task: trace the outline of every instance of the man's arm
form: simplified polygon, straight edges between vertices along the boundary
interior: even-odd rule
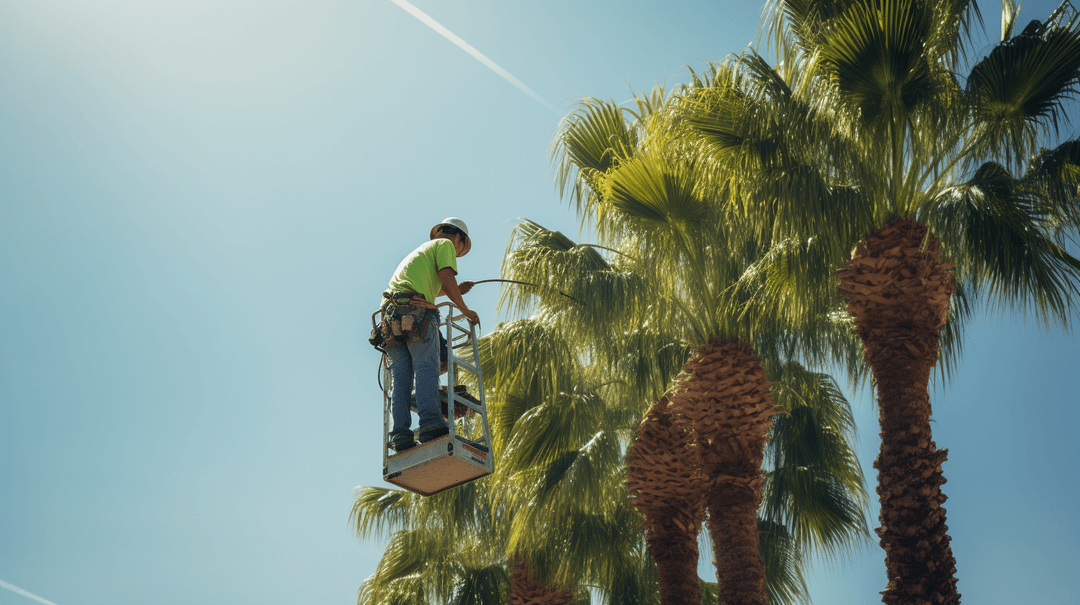
[[[459,293],[463,296],[467,294],[471,290],[475,283],[471,281],[463,281],[458,284]],[[445,291],[441,286],[437,296],[445,296]]]
[[[476,324],[480,323],[478,315],[475,311],[470,310],[464,302],[457,282],[455,273],[453,269],[449,267],[445,267],[438,272],[439,277],[442,284],[441,292],[447,296],[462,312],[471,324]]]

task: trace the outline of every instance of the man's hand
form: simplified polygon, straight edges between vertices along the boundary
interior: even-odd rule
[[[467,294],[475,284],[471,281],[463,281],[458,284],[459,292],[462,296],[463,295]]]
[[[477,313],[470,309],[463,310],[463,314],[470,323],[472,325],[476,325],[480,324],[480,320]]]

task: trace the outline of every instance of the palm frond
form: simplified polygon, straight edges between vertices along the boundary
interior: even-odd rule
[[[647,308],[653,304],[651,287],[636,268],[643,262],[621,251],[591,244],[578,244],[556,231],[550,231],[526,218],[515,230],[503,264],[503,277],[529,282],[538,286],[513,286],[504,288],[500,306],[511,314],[524,315],[535,313],[552,318],[551,325],[562,332],[569,342],[591,341],[602,352],[617,346],[618,328],[641,325],[654,313]],[[610,261],[605,255],[614,256]]]
[[[619,211],[630,218],[646,222],[683,226],[701,221],[710,214],[709,202],[695,191],[694,165],[681,162],[676,162],[653,153],[647,155],[639,153],[613,170],[606,180],[605,198]]]
[[[1001,29],[1000,42],[1005,42],[1012,38],[1020,6],[1015,0],[1002,0]]]
[[[966,91],[978,131],[973,150],[972,161],[1001,156],[1009,167],[1013,167],[1038,149],[1039,144],[1058,131],[1066,117],[1063,101],[1077,94],[1080,83],[1080,25],[1075,18],[1062,27],[1034,22],[1020,34],[996,46],[987,57],[974,66],[967,78]]]
[[[1030,308],[1045,324],[1052,320],[1068,321],[1080,281],[1080,263],[1049,237],[1041,224],[1044,220],[1021,182],[1016,179],[1000,164],[989,162],[980,167],[969,181],[950,189],[927,214],[926,219],[941,239],[946,255],[960,260],[956,271],[959,278],[970,284],[970,295],[976,299],[985,292],[1000,304],[1014,304],[1023,310]]]
[[[587,218],[594,217],[597,211],[593,179],[607,171],[633,152],[638,140],[638,133],[631,120],[632,116],[612,100],[606,101],[586,97],[570,115],[563,119],[550,149],[557,187],[563,197],[569,197],[579,215]]]
[[[495,564],[477,568],[467,568],[463,570],[449,605],[503,605],[506,601],[507,590],[510,582],[510,577],[504,564]]]
[[[967,294],[967,285],[963,282],[956,282],[956,289],[950,298],[950,305],[945,324],[940,333],[940,357],[938,366],[938,374],[942,380],[947,380],[955,371],[958,367],[963,354],[963,342],[962,338],[966,321],[971,317],[975,310],[970,299]]]
[[[834,249],[846,253],[857,239],[870,231],[876,223],[870,192],[851,187],[847,182],[863,169],[856,142],[839,127],[828,101],[807,102],[802,95],[814,100],[819,95],[792,91],[801,84],[792,81],[798,72],[785,76],[771,67],[756,53],[749,51],[720,67],[729,75],[684,101],[682,110],[691,135],[702,143],[709,156],[709,168],[721,174],[729,203],[736,209],[744,226],[755,230],[759,239],[806,239],[836,232]],[[825,163],[821,159],[848,158],[842,163]]]
[[[766,450],[766,478],[761,515],[766,520],[781,523],[790,529],[793,539],[805,548],[820,552],[827,558],[837,558],[865,544],[869,535],[863,513],[869,502],[861,469],[853,447],[855,426],[851,408],[833,379],[827,375],[808,371],[796,363],[769,364],[775,402],[785,413],[775,418],[771,438]]]
[[[836,252],[829,250],[826,239],[813,238],[806,241],[781,241],[770,248],[755,262],[750,265],[726,293],[729,300],[727,306],[738,310],[737,319],[745,324],[755,349],[762,359],[802,359],[815,364],[844,368],[854,384],[860,382],[868,371],[863,359],[863,350],[841,296],[835,274]]]
[[[548,524],[540,531],[522,532],[514,536],[522,541],[513,544],[530,544],[530,557],[538,574],[545,582],[555,585],[573,585],[583,583],[596,586],[611,586],[617,578],[624,577],[627,569],[641,566],[640,558],[645,554],[644,540],[639,527],[640,517],[624,503],[613,511],[605,513],[578,510],[573,513],[550,518]],[[588,560],[588,565],[584,566],[574,563]]]
[[[562,453],[544,469],[542,478],[537,484],[534,496],[536,505],[543,507],[547,506],[556,509],[564,508],[571,499],[581,500],[586,499],[592,488],[602,486],[614,475],[620,475],[624,455],[623,448],[617,433],[617,426],[599,430],[582,447]],[[607,508],[606,503],[601,502],[600,507]]]
[[[786,35],[795,39],[805,48],[813,48],[822,42],[826,23],[848,8],[856,0],[768,0],[764,10],[766,17],[766,30],[770,38],[782,39]]]
[[[829,20],[826,34],[818,50],[822,56],[822,65],[833,85],[840,91],[841,97],[868,125],[878,125],[897,116],[906,116],[928,99],[932,99],[940,87],[935,68],[924,52],[934,33],[934,11],[930,3],[922,0],[883,0],[876,2],[851,2],[844,11]]]
[[[955,72],[960,62],[974,47],[974,25],[985,26],[977,1],[973,0],[945,0],[931,4],[936,13],[934,20],[935,29],[931,44],[932,58],[936,60],[939,56],[944,62],[944,66],[947,70]],[[1005,3],[1013,0],[1004,0]]]
[[[376,575],[371,576],[362,583],[358,596],[358,605],[412,605],[429,602],[424,591],[422,577],[418,574],[412,574],[407,576],[399,577],[379,583]]]
[[[760,538],[759,549],[764,560],[768,601],[770,605],[798,603],[810,604],[808,588],[803,571],[804,557],[802,550],[783,524],[759,518],[758,527]]]
[[[513,394],[526,402],[528,393],[548,394],[557,392],[564,385],[571,384],[575,370],[575,361],[571,346],[557,329],[536,319],[523,319],[498,325],[496,329],[482,337],[479,342],[481,369],[486,385],[497,393]],[[509,430],[528,408],[524,408],[520,414],[511,416],[506,419],[510,424],[502,428]]]
[[[1080,232],[1080,138],[1064,142],[1054,149],[1042,151],[1031,163],[1022,180],[1022,187],[1026,190],[1033,192],[1038,211],[1045,216],[1059,239],[1077,236]]]
[[[428,594],[433,579],[428,575],[423,573],[433,555],[437,557],[445,551],[445,544],[438,543],[437,536],[417,530],[396,532],[389,541],[374,574],[365,581],[361,588],[359,602],[363,605],[367,604],[376,605],[398,601],[403,589],[411,589],[416,594]]]
[[[811,239],[806,241],[782,240],[773,245],[757,260],[750,264],[729,290],[728,295],[741,308],[740,321],[763,322],[772,320],[777,328],[781,326],[793,327],[807,325],[815,319],[839,307],[841,302],[834,268],[837,263],[833,252],[827,249],[823,239]],[[765,330],[774,333],[781,330]]]
[[[395,530],[403,528],[409,521],[413,495],[405,491],[376,487],[362,486],[355,489],[355,500],[350,515],[350,521],[354,524],[357,537],[361,539],[380,538]]]
[[[612,605],[660,605],[657,571],[652,559],[643,548],[627,553],[630,564],[625,567],[613,576],[607,583],[600,584],[596,587],[605,598],[603,602]]]
[[[604,415],[604,402],[593,393],[576,391],[560,392],[549,399],[531,408],[514,422],[513,431],[506,441],[500,454],[500,463],[508,468],[523,468],[535,465],[543,466],[552,463],[566,451],[590,440],[594,435]]]

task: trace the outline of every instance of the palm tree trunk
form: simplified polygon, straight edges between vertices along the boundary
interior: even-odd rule
[[[956,605],[959,601],[955,576],[956,569],[945,522],[942,466],[948,450],[935,448],[930,425],[931,406],[928,390],[929,378],[938,358],[940,329],[944,325],[954,284],[949,265],[938,256],[938,240],[922,225],[910,219],[894,218],[858,245],[855,255],[839,277],[877,386],[882,445],[875,467],[879,471],[877,491],[881,507],[877,532],[886,556],[888,582],[882,601],[890,605]]]
[[[759,549],[760,537],[758,531],[757,514],[762,492],[762,481],[759,473],[754,475],[720,477],[707,495],[709,514],[707,524],[712,538],[718,586],[719,602],[725,605],[765,605],[767,601],[764,565]]]
[[[703,495],[705,484],[691,423],[670,413],[670,398],[666,395],[653,405],[636,431],[633,445],[627,458],[629,491],[633,497],[632,504],[646,518],[646,539],[653,559],[657,566],[661,603],[665,605],[701,605],[701,597],[697,571],[698,557],[697,536],[704,518]]]
[[[511,580],[508,592],[508,605],[573,605],[576,599],[575,594],[569,591],[556,589],[546,584],[532,574],[524,557],[518,556],[513,559]]]
[[[681,387],[685,393],[675,402],[682,403],[679,411],[693,421],[701,448],[702,465],[709,485],[706,496],[709,517],[707,522],[713,542],[720,603],[727,605],[767,605],[764,563],[759,550],[757,510],[760,505],[762,484],[761,463],[775,409],[764,369],[749,345],[740,341],[722,341],[715,338],[698,348],[687,362]]]

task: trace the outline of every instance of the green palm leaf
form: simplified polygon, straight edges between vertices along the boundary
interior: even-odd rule
[[[928,62],[924,49],[931,41],[935,16],[931,3],[921,0],[879,0],[881,1],[851,3],[846,10],[829,20],[824,40],[818,49],[822,56],[822,65],[834,85],[840,90],[843,97],[867,124],[878,124],[897,115],[906,115],[937,93],[940,85],[933,65]]]
[[[851,444],[855,428],[850,406],[831,377],[806,370],[796,363],[770,364],[776,404],[786,413],[775,418],[770,442],[767,448],[765,495],[763,499],[762,517],[792,528],[792,539],[805,547],[836,558],[865,544],[869,534],[862,514],[868,503],[862,488],[864,481],[859,463]]]
[[[504,565],[489,565],[484,567],[464,569],[449,605],[500,605],[506,602],[506,593],[510,582],[510,578]]]
[[[633,151],[638,139],[638,132],[627,118],[628,111],[620,107],[613,101],[606,102],[588,97],[561,123],[552,147],[557,151],[553,156],[557,188],[570,197],[579,213],[589,216],[596,212],[592,181],[596,176],[605,172]]]
[[[1056,134],[1062,119],[1063,101],[1077,93],[1080,80],[1080,25],[1075,19],[1062,28],[1034,22],[1020,34],[995,47],[988,56],[973,67],[967,79],[966,93],[970,98],[973,115],[980,132],[978,150],[982,157],[1003,156],[1009,164],[1034,152],[1041,137],[1046,136],[1048,127]]]
[[[950,189],[927,217],[927,221],[941,237],[944,247],[963,260],[958,269],[962,277],[973,285],[976,297],[983,289],[993,298],[1018,301],[1022,308],[1032,305],[1039,316],[1047,322],[1054,318],[1064,321],[1068,319],[1071,298],[1079,292],[1075,278],[1080,269],[1080,263],[1047,236],[1040,224],[1048,217],[1042,216],[1021,183],[999,164],[991,162],[983,165],[968,182]]]
[[[355,523],[357,536],[362,539],[383,537],[392,531],[405,527],[409,520],[410,506],[408,500],[413,497],[407,492],[377,487],[361,487],[356,490],[354,503],[349,520]]]
[[[809,603],[807,584],[802,569],[804,562],[804,553],[785,525],[764,519],[759,519],[758,529],[761,536],[760,549],[765,564],[768,601],[769,605],[778,605],[782,603]]]
[[[639,155],[623,163],[607,176],[605,198],[620,212],[630,218],[642,221],[666,224],[680,229],[703,220],[710,214],[709,203],[695,192],[696,179],[693,166],[650,155]]]
[[[1034,201],[1060,237],[1063,233],[1080,231],[1080,140],[1075,139],[1066,142],[1051,150],[1045,150],[1032,161],[1023,179],[1023,187],[1033,193]]]

